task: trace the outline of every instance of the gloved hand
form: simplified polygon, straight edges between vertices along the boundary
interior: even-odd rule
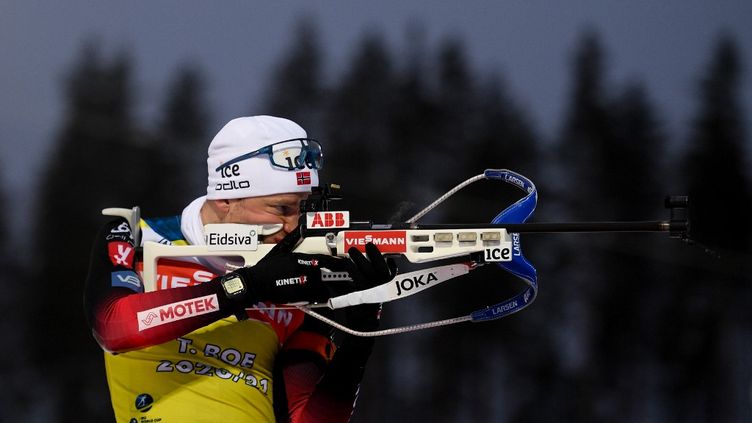
[[[321,278],[321,269],[326,268],[333,271],[353,271],[355,267],[352,261],[345,258],[319,254],[287,253],[280,253],[265,258],[255,265],[238,269],[228,275],[239,274],[245,283],[245,293],[237,301],[241,306],[249,307],[260,301],[266,301],[274,303],[291,303],[304,301],[311,302],[324,302],[333,294]]]
[[[393,259],[384,257],[374,244],[368,243],[365,248],[366,256],[355,247],[349,248],[348,253],[356,268],[350,272],[354,285],[354,290],[359,291],[383,284],[393,279],[397,273],[397,266]],[[351,329],[362,331],[372,331],[378,328],[381,311],[381,304],[363,304],[345,308],[345,312],[348,324]]]

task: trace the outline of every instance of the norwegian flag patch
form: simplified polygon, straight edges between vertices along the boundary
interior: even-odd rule
[[[306,172],[298,172],[296,173],[297,181],[297,185],[310,185],[311,183],[311,176],[309,171],[304,171]]]

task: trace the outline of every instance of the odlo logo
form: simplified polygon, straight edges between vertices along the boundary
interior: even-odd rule
[[[150,394],[146,393],[142,393],[137,396],[135,402],[135,406],[137,410],[141,412],[145,412],[149,411],[152,407],[154,400]]]
[[[430,282],[438,280],[437,276],[433,271],[427,274],[423,274],[409,278],[406,278],[395,282],[397,286],[397,295],[401,296],[403,292],[407,292],[417,288],[422,288],[429,284]]]

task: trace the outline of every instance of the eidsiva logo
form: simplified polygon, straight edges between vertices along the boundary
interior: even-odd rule
[[[142,393],[137,396],[135,402],[135,406],[138,411],[143,412],[147,412],[152,408],[154,401],[153,397],[147,393]]]

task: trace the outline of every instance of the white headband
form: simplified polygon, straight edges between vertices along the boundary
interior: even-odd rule
[[[223,164],[239,156],[281,141],[298,138],[307,138],[306,131],[294,122],[283,118],[262,115],[258,116],[236,118],[227,123],[215,136],[208,149],[208,176],[207,199],[228,199],[252,197],[286,193],[311,192],[311,187],[319,185],[317,169],[286,170],[273,166],[267,155],[259,155],[216,170]]]

